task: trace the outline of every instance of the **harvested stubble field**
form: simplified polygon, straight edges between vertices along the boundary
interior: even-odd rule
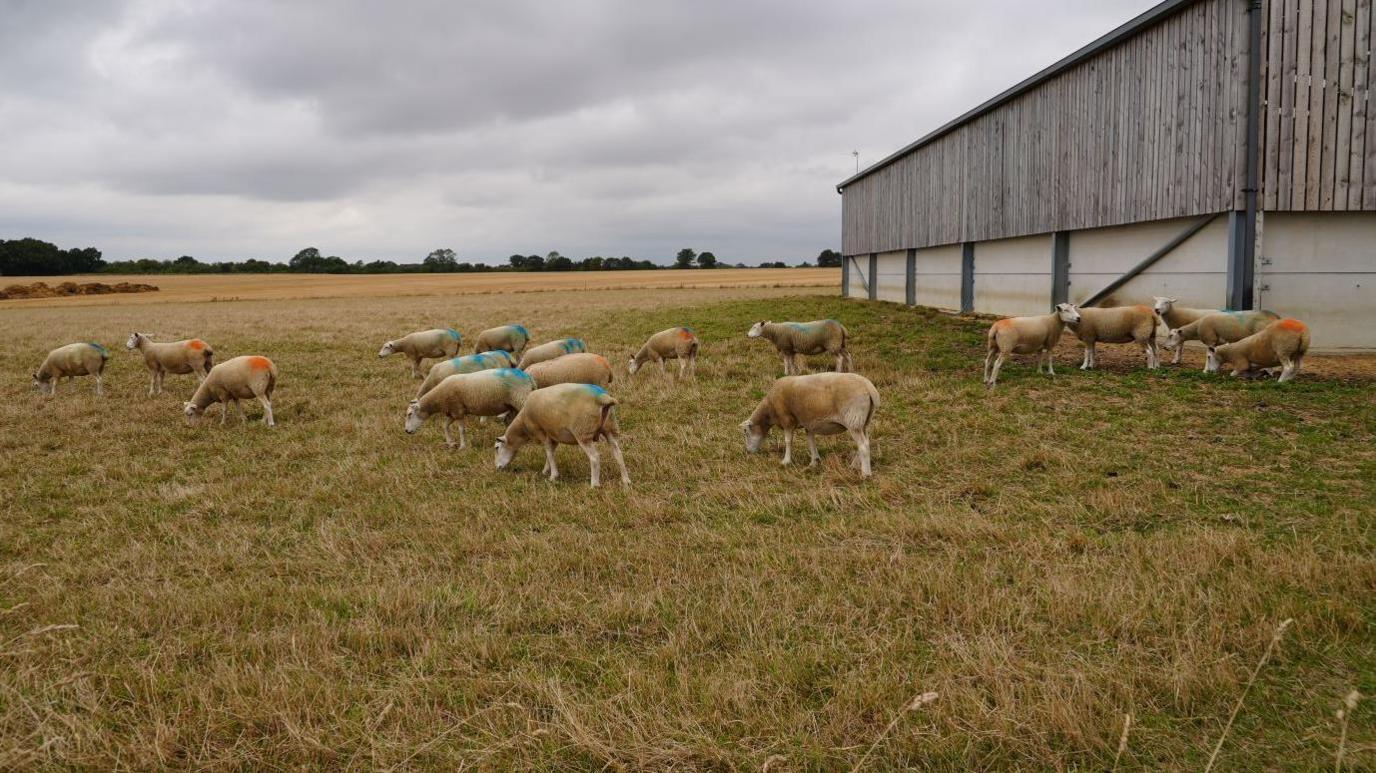
[[[1333,713],[1350,689],[1376,693],[1376,567],[1372,504],[1376,488],[1376,409],[1370,370],[1316,357],[1295,384],[1229,382],[1180,368],[1148,374],[1135,353],[1085,375],[1068,349],[1056,380],[1034,375],[1025,360],[1007,367],[993,395],[979,384],[985,322],[783,288],[178,303],[2,308],[0,431],[0,767],[628,768],[823,769],[1112,768],[1127,713],[1133,717],[1120,769],[1202,769],[1279,622],[1294,619],[1251,688],[1218,758],[1222,769],[1332,768],[1339,730]],[[403,409],[415,387],[402,360],[374,355],[388,336],[441,323],[470,331],[519,319],[540,339],[579,334],[614,360],[633,487],[586,488],[587,462],[576,449],[561,448],[562,483],[540,480],[541,452],[523,449],[511,474],[492,469],[491,423],[475,427],[476,449],[446,451],[434,421],[415,437],[402,433]],[[778,358],[743,334],[752,319],[842,318],[852,331],[856,365],[885,397],[875,425],[875,480],[860,482],[844,438],[823,440],[823,469],[780,468],[777,432],[759,457],[745,455],[738,426],[776,375]],[[192,377],[169,377],[170,393],[149,399],[142,362],[115,350],[103,399],[86,378],[48,402],[28,390],[27,374],[54,343],[96,339],[116,348],[131,329],[206,337],[220,354],[268,353],[280,367],[276,430],[258,424],[186,427],[179,409]],[[652,368],[628,383],[623,361],[648,334],[679,322],[696,326],[704,343],[698,383],[672,390]],[[1376,764],[1376,707],[1363,702],[1352,716],[1345,748],[1353,766]],[[940,697],[909,712],[913,696],[930,690]]]

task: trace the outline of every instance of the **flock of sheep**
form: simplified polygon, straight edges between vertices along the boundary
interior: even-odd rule
[[[592,486],[600,485],[599,440],[609,443],[625,484],[629,484],[614,411],[619,402],[607,392],[613,380],[612,366],[604,356],[589,352],[582,338],[561,338],[531,347],[528,329],[515,323],[482,331],[476,338],[473,355],[459,356],[463,335],[450,327],[419,331],[385,343],[378,356],[405,355],[420,386],[405,415],[405,431],[413,434],[431,417],[444,417],[444,441],[453,447],[452,425],[459,424],[458,449],[467,447],[466,417],[501,417],[507,426],[496,442],[496,467],[506,469],[522,446],[538,442],[546,451],[545,475],[558,479],[555,450],[559,444],[578,445],[589,458]],[[1045,357],[1048,373],[1054,375],[1052,352],[1067,326],[1086,346],[1081,369],[1094,368],[1098,343],[1135,343],[1144,349],[1148,368],[1159,367],[1156,339],[1159,323],[1168,326],[1167,345],[1178,364],[1185,341],[1200,340],[1209,350],[1204,372],[1228,370],[1238,377],[1280,367],[1280,383],[1293,379],[1310,344],[1305,323],[1266,311],[1228,311],[1181,308],[1173,298],[1157,297],[1153,305],[1082,309],[1063,302],[1049,315],[999,319],[988,331],[983,383],[992,389],[1008,354],[1036,354],[1038,373]],[[746,336],[767,340],[777,348],[784,371],[742,427],[748,452],[757,453],[770,430],[777,425],[784,439],[783,465],[791,465],[794,434],[800,427],[806,434],[812,467],[820,462],[815,435],[849,433],[858,447],[854,463],[865,478],[871,474],[869,427],[880,398],[872,382],[853,371],[846,327],[833,319],[808,322],[756,322]],[[161,393],[165,374],[200,374],[200,382],[182,411],[192,423],[212,404],[221,403],[221,425],[232,407],[245,419],[240,400],[259,400],[267,426],[275,425],[271,400],[278,376],[276,365],[263,355],[240,356],[215,365],[213,349],[200,338],[159,344],[143,333],[132,333],[125,347],[142,355],[150,373],[149,395]],[[51,396],[61,378],[93,375],[99,395],[109,351],[98,343],[73,343],[51,351],[33,377],[36,386]],[[651,362],[667,377],[666,361],[679,360],[678,378],[695,377],[700,340],[690,327],[674,327],[652,335],[627,363],[631,376]],[[801,375],[803,354],[835,357],[835,371]],[[438,361],[423,371],[424,360]]]
[[[583,339],[561,338],[528,348],[530,336],[525,327],[513,323],[480,332],[471,355],[459,355],[463,335],[449,327],[419,331],[385,343],[377,356],[405,355],[410,361],[412,377],[423,380],[405,412],[405,431],[415,433],[430,417],[443,417],[445,443],[453,447],[452,424],[459,424],[458,449],[467,447],[466,417],[500,417],[507,425],[496,443],[496,468],[506,470],[521,447],[536,442],[544,447],[547,460],[542,474],[559,479],[555,450],[559,444],[578,445],[589,458],[591,486],[600,485],[599,440],[609,443],[624,484],[629,484],[614,411],[619,402],[607,392],[613,380],[611,363],[602,355],[588,352]],[[806,433],[812,466],[820,462],[815,436],[848,432],[858,446],[855,463],[866,478],[871,474],[869,427],[880,398],[871,381],[852,372],[847,329],[834,319],[809,322],[757,322],[746,335],[773,342],[783,360],[785,376],[777,380],[751,416],[741,424],[748,452],[757,453],[772,427],[779,426],[785,442],[783,465],[791,464],[793,435],[800,428]],[[201,339],[157,343],[146,334],[132,333],[125,347],[142,355],[150,373],[149,396],[161,393],[166,374],[199,374],[200,383],[182,409],[189,423],[197,421],[211,404],[222,404],[220,423],[224,425],[231,406],[246,420],[240,401],[256,399],[263,405],[265,425],[275,426],[271,399],[279,375],[274,362],[260,355],[239,356],[215,365],[213,348]],[[94,375],[97,395],[102,394],[102,376],[109,358],[109,350],[97,343],[73,343],[51,351],[33,377],[34,385],[48,395],[55,394],[59,379]],[[653,334],[627,362],[630,375],[653,362],[667,378],[667,360],[679,360],[678,378],[695,377],[700,340],[690,327],[675,327]],[[836,357],[837,371],[798,376],[800,355],[825,354]],[[424,360],[436,360],[427,371],[421,368]]]

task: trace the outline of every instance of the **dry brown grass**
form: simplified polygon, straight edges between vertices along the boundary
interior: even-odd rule
[[[979,386],[984,324],[923,311],[774,289],[558,293],[0,308],[0,492],[0,767],[538,768],[848,769],[865,758],[865,769],[1109,769],[1118,755],[1126,713],[1134,718],[1119,769],[1202,769],[1279,620],[1296,620],[1253,683],[1218,761],[1222,769],[1327,767],[1334,755],[1333,695],[1376,692],[1375,407],[1371,381],[1302,375],[1293,385],[1225,382],[1175,368],[1155,375],[1114,362],[1095,373],[1039,377],[1023,362],[1007,367],[994,395]],[[510,474],[492,469],[490,424],[475,429],[478,450],[446,451],[433,424],[413,438],[401,432],[404,406],[414,387],[403,363],[374,357],[385,337],[442,323],[468,330],[523,320],[539,340],[577,333],[614,360],[632,487],[588,491],[582,455],[562,449],[563,484],[539,480],[540,454],[525,450]],[[746,456],[736,426],[775,376],[776,358],[742,332],[752,318],[842,318],[853,332],[856,363],[885,396],[875,430],[875,480],[859,481],[843,440],[823,441],[823,469],[779,468],[777,434],[761,457]],[[114,347],[134,328],[208,338],[222,356],[268,353],[282,370],[275,431],[257,424],[185,427],[178,410],[190,378],[169,379],[168,395],[144,397],[145,371],[132,355],[116,350],[103,400],[85,383],[48,401],[28,391],[26,374],[55,343],[96,339]],[[628,383],[623,361],[647,334],[679,322],[697,327],[704,343],[698,384],[673,391],[652,372]],[[1373,765],[1373,712],[1354,712],[1344,740],[1349,766]],[[893,720],[915,693],[941,698]]]

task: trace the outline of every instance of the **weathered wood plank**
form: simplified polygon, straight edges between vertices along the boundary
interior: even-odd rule
[[[1337,83],[1333,95],[1325,95],[1325,133],[1323,189],[1321,196],[1321,210],[1347,210],[1350,181],[1350,151],[1352,135],[1355,49],[1356,0],[1343,0],[1335,15],[1330,15],[1330,26],[1336,21],[1339,28],[1336,35],[1330,28],[1330,59],[1327,72],[1332,73],[1334,69],[1333,54],[1337,53]],[[1339,6],[1338,0],[1328,0],[1333,6]]]
[[[1267,0],[1270,11],[1267,16],[1267,34],[1264,39],[1267,46],[1265,88],[1263,104],[1266,115],[1264,134],[1264,160],[1262,165],[1264,209],[1277,210],[1279,195],[1279,180],[1282,110],[1281,86],[1283,69],[1284,23],[1286,0]],[[1235,42],[1235,50],[1246,50],[1239,43]],[[1241,120],[1245,121],[1245,109]],[[1236,185],[1239,190],[1244,186]]]
[[[1369,139],[1366,135],[1366,120],[1370,96],[1371,26],[1371,0],[1357,0],[1354,27],[1355,40],[1354,61],[1354,85],[1352,93],[1352,107],[1350,150],[1348,161],[1349,184],[1346,208],[1354,211],[1363,209],[1364,161],[1365,146]],[[1376,209],[1376,201],[1372,201],[1369,208]]]
[[[1289,209],[1304,210],[1308,176],[1310,120],[1310,94],[1314,84],[1312,71],[1315,30],[1314,0],[1299,0],[1297,27],[1297,49],[1295,65],[1295,93],[1293,107],[1292,191]],[[1323,23],[1320,15],[1319,26]]]

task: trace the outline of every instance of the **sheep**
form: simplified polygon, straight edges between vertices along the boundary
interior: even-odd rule
[[[1202,309],[1176,306],[1177,300],[1173,298],[1153,296],[1153,308],[1167,330],[1179,328],[1196,321],[1210,314],[1219,313],[1218,309]],[[1171,364],[1180,364],[1183,352],[1183,345],[1178,345],[1174,347],[1174,354]]]
[[[790,322],[775,323],[768,321],[755,322],[746,334],[750,338],[764,338],[775,345],[783,361],[785,375],[794,375],[801,371],[798,355],[828,354],[836,357],[836,372],[845,372],[853,369],[852,360],[847,348],[848,330],[837,320],[826,319],[804,323]]]
[[[555,453],[558,444],[577,444],[588,456],[590,467],[590,485],[595,488],[600,486],[600,455],[596,444],[599,439],[607,439],[620,472],[622,485],[631,484],[618,438],[619,430],[613,411],[618,401],[598,385],[566,383],[537,389],[529,394],[524,405],[495,444],[497,469],[507,470],[519,448],[530,442],[543,443],[546,453],[546,465],[542,471],[552,482],[559,477]]]
[[[420,369],[421,361],[426,358],[438,359],[443,358],[451,358],[457,355],[462,338],[459,332],[451,328],[438,328],[429,330],[414,332],[398,339],[387,341],[378,352],[379,359],[398,353],[403,353],[410,359],[413,378],[421,378],[423,374]]]
[[[758,452],[771,427],[777,424],[782,430],[785,448],[782,465],[790,465],[794,432],[800,427],[806,432],[810,455],[810,468],[820,463],[815,436],[848,432],[857,444],[856,461],[864,478],[871,475],[869,427],[875,410],[880,404],[879,394],[872,383],[864,377],[854,373],[819,373],[809,375],[785,376],[776,381],[749,419],[739,425],[744,433],[747,452],[754,454]]]
[[[1222,344],[1235,342],[1260,331],[1281,317],[1273,312],[1260,310],[1256,311],[1225,311],[1207,315],[1195,321],[1169,331],[1165,345],[1169,347],[1183,348],[1185,341],[1200,340],[1208,349],[1203,373],[1216,372],[1217,362],[1214,351],[1216,347]]]
[[[1041,373],[1043,352],[1046,360],[1048,375],[1055,376],[1052,351],[1062,337],[1064,325],[1077,323],[1080,319],[1080,311],[1072,304],[1062,303],[1056,305],[1054,313],[1044,316],[1007,318],[995,321],[987,333],[987,353],[984,365],[984,383],[991,389],[995,386],[1002,364],[1008,354],[1037,354],[1037,372]]]
[[[694,331],[688,327],[674,327],[659,332],[651,336],[635,355],[629,360],[628,371],[632,376],[645,364],[652,361],[658,363],[661,373],[667,375],[665,361],[671,359],[679,359],[679,371],[678,376],[681,380],[686,374],[696,376],[696,361],[699,348],[699,342]]]
[[[585,341],[575,338],[565,338],[548,342],[528,349],[521,358],[518,367],[524,369],[532,365],[554,359],[566,354],[587,352],[587,347]]]
[[[1277,383],[1290,382],[1297,374],[1310,344],[1310,333],[1306,324],[1296,319],[1285,318],[1272,322],[1260,331],[1235,342],[1223,344],[1214,349],[1218,370],[1229,369],[1235,377],[1251,374],[1254,370],[1279,366],[1283,367]]]
[[[596,385],[604,388],[611,384],[613,377],[611,365],[602,355],[591,353],[573,353],[530,366],[527,371],[534,379],[539,389],[565,383],[579,383]]]
[[[493,350],[503,350],[519,355],[529,341],[529,333],[524,326],[517,324],[512,324],[484,330],[476,338],[474,353],[480,353]]]
[[[449,376],[499,368],[515,368],[514,358],[508,352],[499,350],[479,354],[462,356],[437,362],[430,368],[417,393],[416,399],[419,399]]]
[[[126,342],[126,349],[140,351],[150,372],[149,396],[162,393],[166,373],[180,374],[197,373],[202,381],[213,366],[214,352],[206,342],[198,338],[166,343],[154,342],[148,334],[133,332]]]
[[[1159,364],[1156,348],[1156,335],[1157,317],[1152,308],[1144,305],[1122,307],[1078,309],[1081,318],[1076,323],[1068,323],[1074,333],[1085,346],[1084,358],[1081,367],[1082,371],[1092,369],[1097,365],[1096,343],[1136,343],[1144,349],[1148,369],[1156,369]]]
[[[278,372],[274,363],[264,356],[248,355],[232,358],[213,367],[199,385],[191,399],[184,404],[184,413],[189,424],[194,424],[201,417],[208,406],[214,403],[222,403],[220,425],[225,424],[230,403],[237,410],[243,421],[248,421],[239,400],[257,398],[265,409],[264,423],[271,428],[275,425],[271,399],[277,380]]]
[[[454,447],[450,426],[457,421],[459,425],[459,449],[466,448],[466,430],[464,420],[466,416],[499,416],[520,411],[527,397],[535,388],[535,381],[521,369],[501,368],[448,376],[437,386],[409,404],[406,414],[405,429],[408,434],[414,434],[431,415],[446,416],[444,431],[446,446]]]
[[[65,345],[52,350],[32,376],[33,386],[48,396],[56,395],[58,381],[65,377],[70,381],[77,376],[90,375],[95,377],[95,392],[98,397],[103,394],[102,376],[109,357],[109,351],[101,344],[90,342],[82,342]]]

